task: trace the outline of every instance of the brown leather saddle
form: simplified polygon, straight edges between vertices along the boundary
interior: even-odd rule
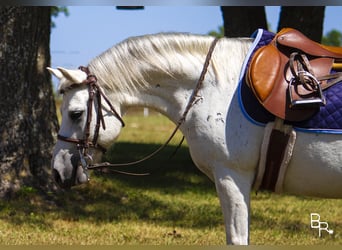
[[[297,30],[289,28],[284,28],[275,36],[271,43],[257,50],[251,59],[249,68],[246,73],[247,83],[252,90],[259,101],[268,111],[276,116],[288,121],[301,121],[307,119],[318,111],[321,105],[325,105],[325,101],[323,90],[342,80],[342,61],[342,47],[332,47],[322,45],[311,40]],[[331,73],[333,69],[337,73]]]

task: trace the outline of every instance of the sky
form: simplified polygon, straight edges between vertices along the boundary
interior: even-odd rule
[[[68,8],[70,15],[67,17],[61,14],[56,18],[52,18],[57,27],[52,29],[50,46],[52,58],[51,63],[52,67],[76,68],[81,65],[87,65],[90,60],[107,49],[119,42],[129,37],[133,36],[163,32],[188,32],[198,34],[206,34],[212,30],[218,30],[218,27],[223,25],[222,13],[219,6],[147,6],[142,10],[118,10],[113,6],[69,6]],[[342,6],[328,6],[326,9],[323,34],[330,30],[336,29],[342,32],[342,22],[341,18]],[[266,7],[266,11],[268,22],[274,31],[277,27],[278,19],[280,8],[276,6]]]

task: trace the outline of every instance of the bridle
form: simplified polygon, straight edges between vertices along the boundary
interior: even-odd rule
[[[84,169],[87,169],[88,165],[88,161],[92,159],[88,151],[90,147],[101,150],[104,154],[107,150],[97,142],[99,133],[100,125],[105,131],[106,127],[102,111],[102,97],[108,105],[111,111],[114,115],[121,123],[122,127],[126,126],[124,122],[107,97],[97,83],[97,78],[94,74],[90,74],[89,68],[82,66],[78,68],[87,74],[86,80],[82,84],[88,85],[88,91],[89,97],[87,105],[87,113],[86,124],[84,134],[84,138],[78,139],[68,137],[58,134],[57,139],[63,141],[76,144],[80,157],[81,164]],[[92,111],[93,104],[95,103],[95,95],[97,102],[97,116],[93,139],[92,141],[89,140],[90,132],[90,127],[92,119],[93,112]]]
[[[104,131],[106,128],[102,110],[102,98],[104,99],[110,108],[110,110],[121,123],[122,127],[124,127],[125,123],[102,90],[100,86],[97,83],[97,78],[93,73],[92,75],[87,67],[81,66],[78,68],[87,74],[87,78],[82,84],[88,85],[88,89],[89,97],[87,105],[87,119],[83,139],[76,139],[58,134],[58,140],[76,144],[79,154],[82,167],[85,173],[89,169],[96,169],[108,167],[115,167],[135,165],[151,158],[167,146],[185,120],[188,113],[192,106],[195,104],[198,97],[198,93],[204,80],[210,61],[213,52],[216,44],[219,38],[215,38],[210,46],[200,77],[187,105],[173,132],[165,143],[152,153],[139,160],[127,163],[112,164],[107,162],[96,164],[91,164],[92,158],[88,152],[90,147],[101,150],[103,153],[107,152],[105,148],[98,144],[97,140],[98,140],[99,131],[101,124]],[[97,102],[97,115],[94,133],[93,140],[89,142],[90,132],[90,128],[92,117],[92,108],[95,101],[95,95]],[[113,170],[116,172],[133,175],[147,175],[145,174],[136,174]]]

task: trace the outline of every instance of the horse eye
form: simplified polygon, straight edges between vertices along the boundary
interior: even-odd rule
[[[70,113],[69,111],[69,116],[71,119],[71,120],[75,121],[77,120],[82,116],[83,112],[84,111],[71,111]]]

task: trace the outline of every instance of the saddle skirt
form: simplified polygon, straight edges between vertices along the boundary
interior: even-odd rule
[[[267,123],[275,120],[275,116],[265,109],[260,103],[251,89],[246,82],[246,72],[249,66],[252,57],[258,49],[269,44],[275,36],[275,34],[266,30],[260,29],[253,33],[252,37],[254,41],[247,55],[242,68],[239,81],[238,94],[240,107],[243,113],[248,120],[253,123],[264,127]],[[296,122],[285,121],[285,123],[290,124],[297,130],[316,133],[327,133],[342,134],[342,84],[340,82],[323,91],[324,96],[326,101],[326,105],[319,107],[318,111],[310,117],[302,121],[294,121]]]

